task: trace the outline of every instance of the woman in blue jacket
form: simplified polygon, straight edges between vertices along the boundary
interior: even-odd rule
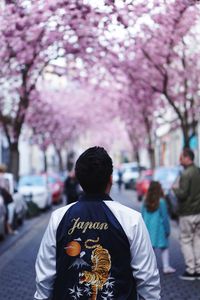
[[[163,274],[175,273],[175,269],[170,266],[169,261],[169,240],[168,242],[170,232],[170,228],[169,217],[166,204],[163,193],[160,183],[156,181],[152,181],[149,187],[145,201],[142,208],[142,215],[147,228],[148,229],[153,248],[156,249],[156,248],[161,250],[161,254],[163,267]]]

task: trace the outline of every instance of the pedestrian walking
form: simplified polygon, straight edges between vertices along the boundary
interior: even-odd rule
[[[13,225],[15,209],[15,204],[11,195],[5,188],[1,187],[0,188],[0,195],[3,199],[6,210],[6,230],[8,234],[16,234],[17,232],[17,231],[13,229]]]
[[[12,195],[10,194],[9,187],[5,178],[4,175],[6,171],[6,166],[2,165],[0,165],[0,195],[2,198],[3,199],[6,210],[6,230],[8,234],[16,234],[17,232],[17,231],[13,229],[13,225],[15,209],[15,203],[14,203]]]
[[[163,271],[164,274],[170,274],[175,272],[176,270],[170,266],[169,259],[169,242],[170,228],[169,217],[167,209],[167,206],[162,189],[160,183],[156,181],[151,181],[144,203],[142,207],[142,215],[145,223],[149,232],[150,237],[152,245],[154,249],[159,249],[161,252]]]
[[[80,191],[78,182],[76,178],[75,173],[74,171],[71,171],[66,179],[64,183],[64,192],[66,196],[67,200],[67,204],[69,204],[77,201],[79,196]]]
[[[112,175],[113,167],[111,158],[102,147],[92,147],[85,151],[77,160],[75,170],[77,178],[84,192],[80,197],[78,202],[66,206],[54,211],[41,243],[36,262],[36,291],[34,299],[39,300],[45,299],[62,300],[78,299],[82,300],[111,299],[127,299],[131,300],[142,299],[155,300],[160,299],[160,283],[156,260],[147,231],[140,213],[112,200],[109,195],[112,184]]]
[[[118,172],[118,181],[117,179],[118,188],[119,192],[121,192],[123,181],[123,174],[122,170],[119,169]]]
[[[178,200],[178,205],[180,236],[180,241],[181,247],[185,262],[185,272],[179,277],[184,280],[189,280],[200,279],[200,170],[194,163],[194,152],[190,149],[184,149],[180,156],[180,162],[184,169],[180,177],[178,185],[173,185],[173,190]]]

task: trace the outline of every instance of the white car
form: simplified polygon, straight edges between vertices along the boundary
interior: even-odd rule
[[[36,204],[38,208],[42,210],[46,209],[52,205],[51,193],[50,192],[48,185],[46,176],[40,175],[25,175],[27,176],[22,176],[19,181],[18,190],[18,191],[24,198],[26,202],[32,201],[32,202]]]
[[[113,175],[112,173],[113,183],[117,183],[119,179],[118,170],[117,169],[113,169]]]
[[[121,167],[123,174],[123,179],[124,187],[127,189],[134,189],[135,187],[136,181],[138,178],[140,174],[140,171],[145,170],[145,167],[140,166],[139,167],[137,162],[134,162],[130,163],[125,163],[121,165]]]

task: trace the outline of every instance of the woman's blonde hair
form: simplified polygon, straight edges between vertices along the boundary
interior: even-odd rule
[[[164,196],[164,194],[161,185],[158,181],[152,181],[150,184],[146,197],[145,201],[145,205],[148,211],[152,212],[158,209],[159,205],[159,199]]]

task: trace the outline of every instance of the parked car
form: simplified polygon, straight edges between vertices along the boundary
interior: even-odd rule
[[[64,185],[60,178],[60,177],[55,174],[51,174],[47,175],[48,180],[48,184],[51,192],[52,202],[53,204],[57,204],[61,202],[62,201],[63,191],[63,187]]]
[[[19,193],[23,196],[26,202],[32,202],[37,205],[38,208],[42,210],[47,208],[51,206],[52,203],[50,190],[48,185],[47,178],[46,176],[42,175],[25,175],[20,178],[18,188]]]
[[[160,182],[162,186],[163,190],[165,194],[168,194],[173,184],[177,178],[180,174],[182,169],[181,168],[180,166],[175,166],[171,167],[160,167],[156,168],[154,172],[153,179]]]
[[[135,189],[136,180],[137,180],[139,176],[141,171],[145,170],[146,168],[142,166],[139,166],[137,162],[133,162],[131,163],[125,163],[121,165],[121,167],[123,174],[123,181],[125,189]]]
[[[174,193],[171,188],[174,183],[180,175],[182,171],[182,167],[178,166],[174,166],[176,167],[161,167],[156,169],[154,173],[154,180],[158,181],[161,183],[165,196],[165,198],[167,202],[169,215],[170,215],[171,219],[176,220],[178,219],[178,202],[176,197]]]
[[[118,169],[114,168],[113,171],[112,177],[113,179],[113,183],[117,183],[119,178],[119,173]]]
[[[151,181],[152,181],[153,177],[153,170],[149,169],[147,170],[142,171],[140,177],[137,179],[136,184],[136,190],[138,201],[142,201],[143,197],[145,196],[147,192]]]
[[[5,236],[5,230],[6,214],[6,209],[4,203],[4,201],[1,195],[0,196],[0,239],[3,239]]]
[[[16,188],[16,186],[13,174],[9,173],[5,173],[3,176],[5,180],[5,187],[11,195],[13,199],[14,205],[13,225],[13,228],[16,228],[17,226],[22,224],[25,218],[27,210],[27,206],[26,203],[23,198],[18,192]]]

